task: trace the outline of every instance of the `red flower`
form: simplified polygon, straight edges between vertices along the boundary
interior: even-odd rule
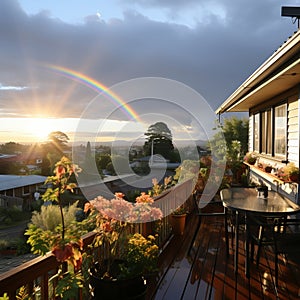
[[[63,262],[70,258],[74,254],[73,251],[73,246],[70,244],[64,245],[62,249],[61,246],[55,246],[52,252],[55,256],[57,260],[58,261]]]
[[[60,166],[57,166],[55,172],[57,177],[60,178],[64,173],[65,175],[66,171],[65,169],[62,165],[58,165]]]

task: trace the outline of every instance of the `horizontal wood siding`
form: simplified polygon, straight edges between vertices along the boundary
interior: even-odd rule
[[[299,165],[299,101],[297,95],[294,95],[288,99],[288,142],[287,146],[288,156],[288,160],[295,163],[298,167]]]

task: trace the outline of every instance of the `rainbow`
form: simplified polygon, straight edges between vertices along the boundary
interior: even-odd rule
[[[109,97],[109,99],[111,99],[114,104],[118,104],[118,106],[121,106],[122,110],[127,116],[129,120],[133,120],[140,121],[139,115],[132,108],[116,94],[103,84],[84,74],[71,69],[55,65],[45,65],[50,69],[55,71],[61,75],[75,81],[80,83],[90,88],[99,93],[103,93]]]

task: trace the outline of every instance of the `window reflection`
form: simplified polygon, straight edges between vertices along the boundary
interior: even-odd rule
[[[286,153],[286,135],[287,116],[286,112],[287,112],[286,104],[285,104],[275,107],[274,116],[274,149],[275,155],[285,155]]]

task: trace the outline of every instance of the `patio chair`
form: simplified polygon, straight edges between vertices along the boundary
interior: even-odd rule
[[[258,217],[253,215],[249,215],[250,220],[249,224],[249,228],[251,240],[251,258],[253,261],[254,249],[254,244],[257,243],[256,265],[259,266],[261,247],[272,246],[274,250],[275,260],[275,278],[276,286],[278,286],[278,259],[280,254],[284,255],[290,260],[297,261],[295,262],[300,263],[299,255],[300,249],[300,219],[290,219],[285,216],[277,216],[265,218],[266,217]]]
[[[198,221],[196,229],[192,239],[188,253],[190,253],[191,249],[192,249],[196,236],[201,224],[201,217],[206,216],[225,216],[225,209],[222,205],[221,201],[214,200],[214,199],[210,201],[203,201],[200,203],[201,198],[201,194],[196,191],[192,195],[194,205],[197,217],[198,217]],[[217,211],[213,210],[214,211],[209,211],[209,209],[207,209],[208,205],[212,205],[217,206]],[[225,234],[226,236],[226,231]],[[227,243],[226,246],[227,248]]]
[[[231,236],[231,245],[233,249],[234,235],[236,223],[236,214],[232,211],[225,207],[225,213],[224,224],[225,230],[226,250],[226,254],[229,255],[229,232],[228,228],[230,228]],[[226,199],[230,199],[232,196],[231,190],[229,189],[224,189],[220,191],[220,196],[222,201],[225,201]],[[244,227],[245,223],[245,215],[243,214],[239,214],[238,216],[239,228]]]
[[[274,242],[275,262],[275,272],[276,286],[278,286],[278,264],[279,266],[278,259],[279,255],[281,254],[285,255],[290,262],[294,262],[298,264],[300,263],[300,259],[299,255],[300,251],[300,219],[287,219],[284,224],[285,229],[283,233],[278,232],[274,232],[274,238],[275,244]]]
[[[251,240],[251,244],[250,257],[252,262],[254,259],[254,245],[257,244],[256,261],[256,265],[259,266],[260,257],[261,251],[262,246],[274,246],[274,241],[275,233],[281,234],[285,231],[285,227],[284,223],[286,222],[287,218],[286,216],[259,216],[252,214],[248,214],[248,218],[247,223],[249,234]]]

